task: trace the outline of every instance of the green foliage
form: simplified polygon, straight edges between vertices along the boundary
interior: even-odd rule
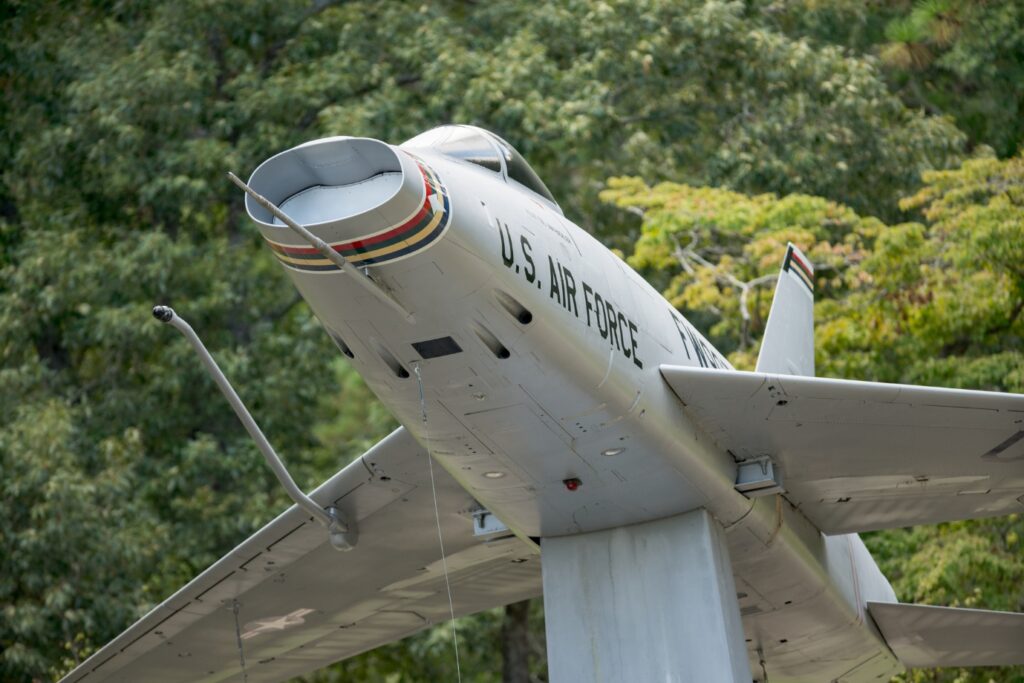
[[[395,2],[308,5],[295,0],[285,3],[152,3],[113,17],[23,7],[14,20],[51,50],[40,57],[60,77],[58,95],[46,94],[55,124],[14,151],[34,168],[18,169],[17,177],[75,187],[77,193],[106,197],[106,216],[128,215],[171,226],[208,216],[210,227],[223,224],[210,203],[224,197],[223,167],[247,168],[271,152],[320,134],[368,134],[398,141],[432,125],[454,120],[485,125],[504,134],[536,164],[575,219],[600,227],[596,190],[608,175],[633,174],[705,184],[726,184],[743,191],[809,192],[842,200],[864,211],[892,213],[900,191],[912,189],[920,170],[951,165],[959,158],[964,137],[946,121],[907,109],[890,93],[873,61],[774,32],[737,2],[597,2],[586,0],[537,6],[531,3],[409,5]],[[69,18],[85,25],[70,41],[61,29]],[[10,47],[16,61],[27,38],[14,38]],[[18,86],[28,80],[27,73],[14,69]]]
[[[1003,156],[1013,155],[1024,141],[1024,125],[1021,115],[1024,110],[1024,7],[1014,2],[978,2],[971,0],[919,0],[905,16],[894,18],[887,26],[880,56],[893,70],[892,76],[907,104],[950,114],[973,139],[991,145]]]
[[[361,377],[344,359],[338,358],[331,364],[338,382],[338,391],[320,397],[326,414],[332,417],[314,425],[314,435],[319,442],[331,447],[323,452],[327,460],[321,464],[324,471],[337,466],[340,451],[340,460],[346,462],[354,459],[372,447],[383,436],[399,426],[391,413],[378,402]]]
[[[1001,158],[1015,155],[1024,143],[1024,7],[1018,2],[989,2],[974,0],[895,0],[877,3],[860,0],[756,0],[752,6],[774,26],[788,35],[823,44],[839,45],[863,54],[878,55],[886,78],[893,90],[908,107],[950,117],[968,135],[971,146],[991,146]]]
[[[847,278],[853,291],[844,301],[819,308],[819,354],[828,363],[823,370],[882,380],[1024,392],[1024,261],[1024,156],[1004,161],[985,159],[968,162],[959,170],[925,175],[926,186],[904,202],[904,207],[921,209],[929,224],[898,225],[880,234],[873,253]]]
[[[0,679],[17,681],[28,672],[43,672],[67,666],[88,655],[98,641],[115,636],[121,625],[140,616],[137,606],[145,594],[139,576],[156,560],[157,538],[167,531],[133,501],[130,492],[130,462],[141,455],[140,434],[133,429],[107,438],[84,458],[81,451],[83,435],[77,431],[71,409],[56,400],[28,404],[16,411],[0,434],[0,517],[3,521],[0,536],[0,641],[4,646],[0,658]],[[39,645],[52,642],[49,652]],[[60,660],[53,660],[55,652],[63,653]]]
[[[610,179],[608,188],[601,196],[608,202],[643,213],[641,235],[628,262],[649,276],[675,306],[707,327],[713,344],[729,354],[731,362],[738,368],[753,369],[757,348],[754,342],[764,331],[781,257],[789,241],[799,245],[815,264],[819,280],[818,299],[843,295],[849,288],[839,274],[864,257],[866,249],[884,226],[878,219],[860,217],[848,207],[814,196],[790,195],[782,198],[766,194],[751,197],[727,190],[663,183],[652,188],[635,178]]]
[[[867,535],[865,541],[882,570],[892,583],[900,601],[1020,612],[1024,611],[1024,555],[1021,544],[1024,533],[1024,521],[1019,514],[1006,517],[877,532]],[[986,683],[997,681],[1024,682],[1024,667],[915,670],[900,676],[898,680],[910,683]]]

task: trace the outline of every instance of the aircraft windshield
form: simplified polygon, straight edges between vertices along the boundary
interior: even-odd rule
[[[413,147],[429,147],[449,156],[476,164],[495,172],[502,172],[498,149],[484,131],[470,126],[444,126],[425,132],[404,144]]]
[[[502,151],[505,158],[507,176],[552,202],[556,203],[547,187],[518,151],[503,139],[495,135],[494,137]]]
[[[421,134],[406,142],[403,146],[414,147],[428,147],[449,156],[481,166],[495,172],[504,172],[506,176],[557,205],[549,190],[518,151],[503,139],[480,128],[464,125],[450,125],[437,128]]]

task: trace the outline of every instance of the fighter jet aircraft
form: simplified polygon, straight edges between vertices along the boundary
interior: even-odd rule
[[[819,378],[813,372],[813,266],[795,245],[785,252],[756,372],[738,372],[694,327],[623,261],[566,218],[548,189],[519,153],[500,137],[472,126],[443,126],[396,146],[375,139],[336,137],[309,142],[267,159],[244,185],[247,209],[263,238],[336,345],[403,426],[305,497],[291,482],[292,506],[76,668],[63,681],[283,681],[456,617],[543,594],[546,610],[550,678],[554,681],[877,681],[908,667],[1024,664],[1024,614],[901,604],[855,532],[1024,512],[1024,396]],[[206,363],[287,486],[290,478],[208,355]],[[191,335],[191,328],[169,308],[156,314]]]

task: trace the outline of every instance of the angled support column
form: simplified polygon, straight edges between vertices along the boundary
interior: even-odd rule
[[[541,547],[549,675],[552,683],[641,681],[711,683],[750,683],[751,678],[732,574],[722,529],[704,509],[666,519],[593,533],[543,539]]]

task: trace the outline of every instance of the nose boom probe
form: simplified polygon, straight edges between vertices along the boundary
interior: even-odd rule
[[[354,522],[347,522],[334,506],[324,508],[299,489],[287,469],[214,359],[188,322],[179,316],[169,306],[155,306],[152,311],[155,318],[170,325],[182,333],[197,353],[208,372],[265,458],[267,463],[292,500],[324,525],[328,531],[331,544],[338,550],[350,550],[355,546],[358,536]]]

